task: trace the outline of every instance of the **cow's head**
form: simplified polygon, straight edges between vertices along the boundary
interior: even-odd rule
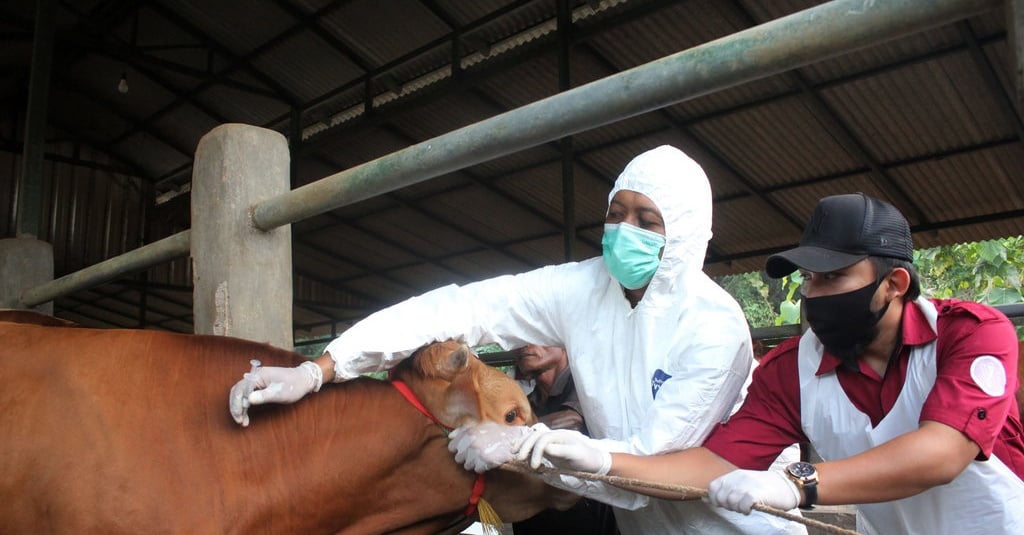
[[[393,378],[404,381],[433,415],[445,425],[453,427],[484,421],[491,421],[512,425],[530,425],[537,422],[524,393],[517,383],[505,374],[479,360],[468,347],[453,341],[426,345],[393,370]],[[524,520],[545,509],[566,510],[579,500],[579,496],[545,484],[542,480],[532,475],[500,470],[489,472],[483,498],[494,507],[494,512],[507,522]]]
[[[466,345],[452,341],[429,344],[420,349],[394,371],[394,377],[407,383],[428,410],[445,425],[452,427],[484,421],[492,421],[512,425],[530,425],[536,421],[527,399],[519,385],[505,374],[479,360]]]

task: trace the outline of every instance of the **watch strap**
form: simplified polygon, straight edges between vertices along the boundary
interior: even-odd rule
[[[818,497],[817,486],[818,482],[817,471],[813,465],[803,461],[792,463],[786,467],[785,472],[792,482],[796,485],[797,489],[803,491],[803,499],[798,506],[802,509],[811,509],[817,503]]]
[[[817,485],[817,481],[812,481],[804,484],[802,487],[804,498],[803,502],[799,504],[799,508],[804,509],[812,509],[817,502],[818,498]]]

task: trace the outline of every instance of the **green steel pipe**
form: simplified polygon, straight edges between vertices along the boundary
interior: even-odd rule
[[[795,324],[756,328],[751,328],[751,333],[752,339],[757,340],[767,339],[774,340],[782,339],[801,334],[803,332],[801,325]],[[1024,303],[1013,303],[1009,304],[992,305],[994,308],[1002,313],[1016,325],[1024,325]]]
[[[29,289],[23,292],[20,299],[25,308],[36,306],[53,300],[58,297],[100,285],[124,274],[142,270],[189,254],[191,230],[186,230],[133,250],[38,286]]]
[[[817,61],[975,15],[1001,4],[1000,0],[835,0],[692,48],[458,129],[311,183],[255,205],[252,216],[255,227],[266,231],[441,175],[586,130],[774,74],[791,70]]]

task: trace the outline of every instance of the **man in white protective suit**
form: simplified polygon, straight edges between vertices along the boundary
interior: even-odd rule
[[[709,181],[698,163],[673,146],[661,146],[635,157],[620,175],[610,193],[603,240],[603,256],[457,286],[442,287],[375,313],[338,336],[319,359],[294,368],[262,368],[240,381],[230,392],[230,410],[238,424],[248,425],[247,407],[264,403],[289,403],[319,389],[324,381],[343,382],[365,373],[389,369],[424,344],[456,337],[473,346],[494,343],[509,349],[534,344],[566,348],[583,415],[595,444],[606,451],[648,455],[697,446],[738,406],[753,363],[748,325],[737,302],[701,271],[711,233],[712,201]],[[616,521],[623,535],[658,534],[806,533],[801,525],[757,512],[748,516],[697,501],[676,501],[651,498],[599,482],[546,474],[549,483],[615,506]],[[499,439],[511,442],[534,430],[524,427],[503,427],[510,434]],[[471,468],[474,459],[456,459]],[[488,459],[488,469],[502,460]]]

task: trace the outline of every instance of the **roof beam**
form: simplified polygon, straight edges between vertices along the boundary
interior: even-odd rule
[[[299,100],[297,96],[279,83],[276,79],[253,66],[249,61],[297,31],[295,26],[276,36],[244,56],[240,57],[235,54],[226,46],[209,36],[177,13],[158,2],[147,2],[148,6],[170,22],[178,26],[205,44],[215,53],[227,58],[229,65],[204,82],[195,90],[201,91],[216,83],[222,83],[230,73],[240,69],[251,75],[271,89],[277,94],[279,100],[293,107],[299,104]],[[317,13],[326,12],[334,7],[330,6],[322,9]]]
[[[226,47],[204,34],[180,16],[159,3],[150,3],[149,6],[173,23],[208,43],[213,50],[229,59],[229,65],[192,88],[185,91],[175,91],[176,99],[167,105],[152,113],[140,122],[145,125],[152,124],[160,118],[176,109],[185,102],[189,102],[201,109],[206,108],[196,100],[196,96],[223,80],[231,73],[240,69],[245,70],[276,91],[289,106],[296,107],[300,104],[298,97],[279,84],[276,80],[251,65],[249,61],[300,29],[300,26],[293,26],[242,57],[237,57]],[[115,143],[134,135],[135,131],[130,130],[117,137]],[[164,82],[165,87],[170,85]]]
[[[48,152],[44,153],[44,160],[60,163],[107,172],[134,176],[137,170],[127,167],[122,167],[85,160],[77,157],[61,155],[57,153]],[[21,154],[23,150],[23,144],[14,140],[4,139],[0,139],[0,151],[15,154]]]
[[[170,148],[187,157],[193,157],[193,151],[170,139],[160,131],[150,125],[139,124],[136,119],[127,115],[120,107],[114,105],[108,97],[93,90],[86,89],[86,87],[75,83],[65,77],[58,75],[55,85],[64,90],[84,97],[95,103],[112,114]]]
[[[982,49],[982,45],[972,29],[970,23],[965,20],[955,24],[969,52],[972,59],[1001,112],[1006,116],[1011,123],[1018,138],[1024,141],[1024,121],[1022,121],[1021,111],[1014,103],[1014,99],[1006,93],[1003,85],[990,61]],[[1011,38],[1008,44],[1012,50],[1016,44]],[[1019,77],[1022,73],[1018,69],[1010,72],[1016,72]],[[1015,4],[1017,0],[1011,0],[1007,5]],[[1020,0],[1023,4],[1024,0]]]
[[[304,13],[290,2],[286,0],[272,0],[278,7],[297,20],[298,28],[307,29],[341,53],[363,70],[369,72],[374,68],[370,60],[354,50],[352,46],[325,29],[320,23],[322,18],[348,1],[337,1],[323,9],[321,9],[314,13]]]

